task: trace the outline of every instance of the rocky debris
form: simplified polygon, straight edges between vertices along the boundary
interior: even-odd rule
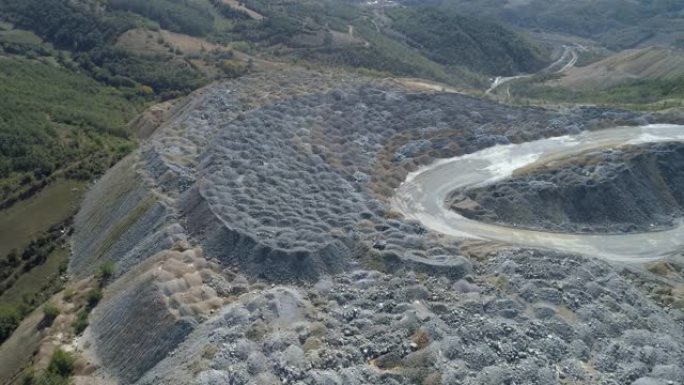
[[[451,203],[451,208],[455,211],[467,217],[474,217],[483,211],[478,203],[467,197],[459,196],[460,197],[455,197]]]
[[[436,158],[474,151],[495,144],[569,133],[585,121],[589,127],[592,120],[638,118],[628,113],[590,109],[580,109],[562,114],[540,109],[517,109],[457,94],[411,94],[394,83],[357,77],[293,71],[286,74],[268,74],[215,86],[203,93],[201,103],[164,127],[143,150],[146,170],[166,194],[177,199],[176,204],[189,237],[197,241],[208,254],[220,257],[225,263],[236,264],[247,274],[281,282],[294,279],[313,280],[322,274],[343,272],[351,259],[376,238],[386,243],[381,250],[412,264],[422,264],[436,255],[450,255],[442,241],[427,237],[414,226],[392,218],[385,201],[377,193],[389,195],[409,171]],[[310,87],[309,92],[296,91],[286,98],[247,102],[259,88],[271,88],[284,82],[290,85],[299,78]],[[426,266],[431,270],[441,261]]]
[[[375,249],[379,250],[383,250],[387,247],[387,243],[385,240],[381,239],[374,239],[373,242],[372,247]]]
[[[76,218],[70,272],[79,277],[92,273],[106,260],[116,261],[118,279],[106,289],[105,298],[92,314],[90,330],[102,373],[111,374],[122,383],[161,384],[543,384],[564,383],[621,384],[644,378],[682,382],[680,373],[669,368],[682,362],[682,317],[662,308],[604,263],[575,257],[537,254],[522,250],[505,251],[476,263],[462,254],[458,241],[427,232],[420,224],[402,219],[388,209],[387,198],[409,172],[435,159],[463,154],[500,143],[517,142],[640,120],[634,113],[589,108],[557,112],[533,108],[516,108],[457,94],[414,94],[392,82],[336,73],[285,70],[254,75],[208,86],[177,107],[140,150],[115,167],[95,185]]]
[[[182,251],[168,251],[157,254],[123,276],[107,288],[107,295],[91,316],[90,334],[100,361],[105,363],[108,372],[113,373],[124,383],[132,383],[167,355],[190,334],[194,327],[229,302],[232,282],[220,272],[218,267],[207,262],[202,256],[200,250],[190,250]],[[237,286],[241,285],[240,279],[233,277]]]
[[[684,323],[673,320],[668,311],[658,306],[606,263],[572,256],[547,254],[523,250],[510,250],[499,253],[476,267],[465,292],[453,289],[467,281],[413,273],[391,274],[360,270],[325,278],[309,288],[275,287],[243,295],[191,334],[174,355],[163,361],[141,380],[140,384],[212,384],[219,379],[235,384],[250,384],[257,379],[267,379],[274,384],[531,384],[589,383],[594,384],[682,383],[684,374],[680,368],[684,358]],[[211,357],[200,353],[207,346],[213,347]]]
[[[602,232],[613,233],[656,231],[671,227],[683,213],[684,197],[684,145],[677,143],[653,143],[645,145],[630,146],[587,154],[567,160],[559,165],[531,170],[491,185],[454,192],[451,202],[452,209],[468,218],[518,227],[565,232],[590,233]]]
[[[587,108],[557,112],[535,108],[515,108],[459,94],[437,93],[414,93],[393,82],[339,73],[323,73],[293,69],[262,73],[208,86],[167,112],[172,118],[160,126],[138,151],[104,176],[91,192],[76,219],[71,271],[79,276],[91,272],[104,260],[114,260],[124,272],[145,258],[182,241],[201,246],[206,254],[220,258],[224,264],[238,266],[245,274],[274,281],[313,280],[324,274],[336,274],[349,268],[349,263],[376,239],[383,239],[386,257],[422,266],[427,261],[426,269],[444,268],[440,260],[454,255],[451,244],[427,235],[422,227],[394,218],[386,200],[410,171],[437,158],[460,155],[500,143],[519,142],[620,122],[641,120],[634,113]]]
[[[119,271],[126,271],[151,256],[176,244],[187,240],[184,232],[171,217],[173,208],[166,202],[156,196],[145,179],[135,171],[138,153],[126,158],[113,167],[88,193],[74,219],[75,232],[72,238],[72,256],[69,261],[69,272],[79,279],[93,273],[106,261],[115,261]]]
[[[170,100],[152,106],[139,115],[128,124],[128,128],[138,139],[145,139],[151,136],[157,128],[170,118],[173,112],[179,109],[179,100]]]

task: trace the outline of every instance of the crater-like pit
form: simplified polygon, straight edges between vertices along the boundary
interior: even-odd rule
[[[455,190],[446,202],[453,210],[467,218],[483,222],[537,230],[582,233],[627,233],[654,231],[673,227],[682,213],[684,205],[684,144],[676,142],[661,142],[586,152],[554,163],[536,164],[517,171],[509,178],[484,186]]]

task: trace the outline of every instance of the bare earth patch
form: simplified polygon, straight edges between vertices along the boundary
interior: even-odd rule
[[[185,55],[198,54],[204,51],[223,50],[227,50],[230,48],[212,43],[204,39],[164,30],[156,31],[147,30],[142,28],[136,28],[126,32],[119,37],[116,44],[119,47],[135,53],[148,55],[158,53],[168,53],[170,48],[178,49]]]
[[[235,9],[242,11],[249,15],[252,19],[259,20],[265,19],[264,18],[264,16],[257,12],[253,10],[246,7],[245,5],[238,1],[234,0],[223,0],[223,3],[228,5]]]

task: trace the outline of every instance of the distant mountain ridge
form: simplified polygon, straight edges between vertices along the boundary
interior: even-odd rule
[[[595,39],[612,49],[620,49],[631,48],[645,42],[654,43],[668,43],[682,36],[684,29],[684,2],[675,0],[636,0],[632,1],[618,0],[505,0],[501,1],[491,0],[472,1],[468,0],[436,0],[429,3],[453,8],[466,15],[489,18],[525,29],[557,32]],[[409,4],[426,3],[410,0]]]

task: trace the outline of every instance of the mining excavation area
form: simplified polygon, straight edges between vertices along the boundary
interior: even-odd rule
[[[554,110],[508,106],[465,95],[414,88],[410,83],[294,68],[255,74],[207,86],[175,106],[168,119],[131,155],[118,164],[93,186],[76,218],[69,272],[76,279],[90,275],[105,261],[116,262],[117,276],[90,317],[90,326],[73,347],[91,360],[92,371],[80,381],[99,384],[388,384],[663,384],[684,382],[684,288],[681,281],[682,205],[684,201],[684,127],[670,124],[666,115],[649,115],[594,107]]]
[[[451,198],[451,206],[453,210],[471,219],[524,228],[562,232],[597,233],[632,233],[667,230],[674,227],[676,220],[682,216],[684,181],[684,144],[675,142],[620,147],[594,151],[569,158],[566,163],[516,173],[510,178],[485,187],[478,187],[455,191]]]
[[[673,254],[681,249],[684,230],[680,224],[681,176],[682,127],[675,125],[649,125],[645,126],[615,128],[488,148],[471,154],[439,161],[410,174],[398,190],[393,200],[395,209],[436,231],[455,236],[480,238],[591,255],[610,260],[626,262],[649,261]]]

